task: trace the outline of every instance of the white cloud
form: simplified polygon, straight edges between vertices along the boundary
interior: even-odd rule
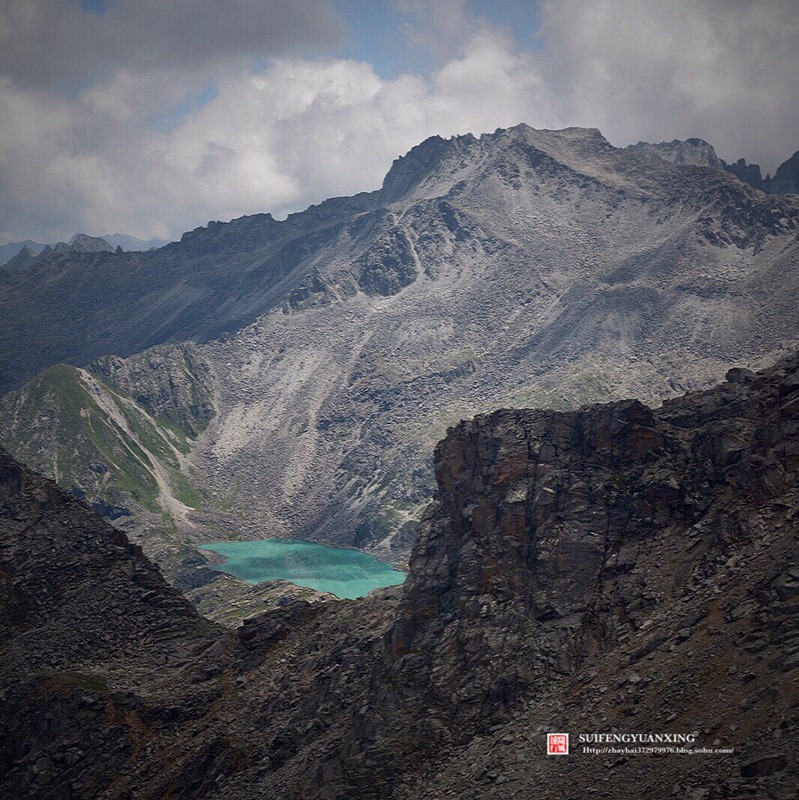
[[[727,160],[743,156],[771,170],[799,146],[795,92],[797,13],[794,2],[726,0],[594,0],[553,0],[541,7],[547,43],[541,52],[522,51],[510,36],[469,15],[469,6],[460,0],[426,5],[418,0],[407,0],[421,19],[435,19],[430,32],[454,24],[440,68],[426,77],[408,74],[384,81],[368,63],[332,58],[312,60],[290,55],[274,57],[261,72],[244,65],[228,33],[209,62],[197,61],[188,34],[176,47],[180,54],[144,68],[125,52],[113,63],[101,52],[106,68],[94,82],[67,96],[44,75],[31,82],[9,73],[0,85],[0,240],[34,238],[48,242],[80,230],[95,234],[119,229],[138,236],[173,236],[207,221],[269,210],[278,217],[330,196],[377,188],[393,159],[429,135],[492,131],[524,121],[535,127],[598,126],[615,144],[696,136],[708,139]],[[141,2],[155,16],[163,6],[186,11],[182,3]],[[153,120],[186,106],[171,126],[153,126]],[[35,29],[43,0],[30,0],[30,28]],[[317,41],[334,34],[336,25],[319,25]],[[4,9],[22,14],[19,0],[5,0]],[[72,55],[72,76],[79,76],[82,60]],[[233,6],[242,16],[249,0],[236,0]],[[286,8],[286,2],[258,5]]]
[[[799,8],[794,0],[670,0],[666,3],[656,0],[559,0],[544,4],[543,16],[547,45],[540,67],[549,88],[561,98],[560,116],[572,124],[598,126],[613,142],[623,144],[640,139],[657,141],[698,136],[709,140],[727,161],[743,156],[772,170],[799,146],[796,136],[799,124],[795,79],[799,65]]]
[[[389,82],[379,78],[369,64],[347,60],[279,59],[257,75],[231,70],[217,78],[217,95],[167,133],[155,131],[144,122],[149,113],[197,90],[201,79],[174,70],[153,75],[123,70],[68,99],[51,92],[15,92],[29,106],[25,124],[3,130],[4,149],[15,163],[28,168],[6,169],[4,178],[13,184],[11,194],[20,197],[24,183],[33,188],[29,202],[7,209],[4,237],[21,237],[37,203],[46,209],[39,238],[63,237],[74,228],[96,233],[123,228],[136,236],[172,235],[207,221],[269,210],[280,216],[331,196],[378,188],[392,160],[426,137],[487,130],[524,121],[548,125],[552,116],[542,112],[544,93],[531,70],[529,55],[511,53],[507,40],[488,31],[474,36],[462,57],[449,62],[428,80],[407,74]],[[46,141],[29,140],[28,130],[50,130]],[[48,120],[54,112],[60,123],[54,127]]]
[[[404,13],[412,15],[416,21],[406,23],[403,31],[413,45],[426,49],[443,61],[462,55],[462,50],[477,30],[487,27],[486,23],[475,16],[471,11],[469,1],[463,0],[398,0],[397,4]]]

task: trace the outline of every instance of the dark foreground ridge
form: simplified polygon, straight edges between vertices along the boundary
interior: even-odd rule
[[[650,409],[633,400],[573,412],[500,411],[454,427],[436,451],[438,494],[424,516],[405,586],[362,600],[310,605],[300,601],[248,621],[233,635],[201,619],[124,537],[52,484],[4,456],[0,464],[0,619],[4,633],[0,677],[0,796],[23,798],[348,798],[409,798],[650,797],[703,798],[794,797],[799,716],[799,574],[796,533],[799,504],[799,357],[759,374],[733,369],[722,386]],[[585,753],[579,735],[592,734],[691,734],[696,747],[725,753]],[[546,732],[570,732],[571,756],[546,757]]]

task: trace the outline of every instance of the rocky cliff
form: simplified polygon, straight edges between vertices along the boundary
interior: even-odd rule
[[[527,798],[545,790],[548,796],[727,798],[793,796],[799,738],[799,568],[796,532],[799,492],[799,357],[758,374],[736,368],[719,387],[671,401],[656,411],[629,400],[569,412],[499,411],[454,427],[436,451],[437,496],[424,515],[405,586],[358,601],[294,603],[251,620],[231,636],[197,618],[125,541],[73,499],[6,459],[3,463],[0,569],[6,637],[2,663],[4,755],[2,791],[11,796],[90,798],[397,798]],[[580,733],[674,733],[693,737],[695,754],[588,753],[578,743]],[[545,756],[546,731],[571,732],[573,753],[566,758]]]
[[[180,593],[166,584],[157,568],[121,533],[110,527],[79,501],[0,452],[0,623],[4,632],[0,646],[2,712],[0,716],[0,794],[6,797],[29,798],[98,797],[112,786],[117,776],[154,738],[153,724],[163,732],[192,715],[191,703],[212,701],[177,678],[184,669],[194,669],[202,652],[220,639],[215,626],[200,617]]]
[[[773,177],[768,183],[769,191],[776,193],[799,193],[799,150],[792,157],[781,164],[778,168]]]
[[[742,158],[733,163],[728,164],[717,156],[713,147],[702,139],[690,138],[684,141],[677,140],[655,144],[642,142],[626,148],[651,153],[671,163],[704,166],[726,171],[752,187],[768,194],[799,194],[799,151],[779,165],[773,177],[769,173],[764,179],[759,164],[749,164]]]

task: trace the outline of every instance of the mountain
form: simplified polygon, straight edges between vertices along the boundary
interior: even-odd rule
[[[405,585],[356,601],[293,602],[249,620],[232,633],[201,619],[137,549],[72,496],[2,454],[0,458],[0,611],[4,632],[0,670],[0,793],[8,797],[135,798],[264,798],[435,800],[446,797],[506,799],[546,794],[553,797],[789,797],[796,789],[799,568],[795,513],[799,503],[799,356],[758,373],[734,368],[720,386],[667,402],[657,410],[631,399],[570,412],[502,410],[458,424],[436,450],[437,496],[425,512]],[[572,735],[569,757],[546,756],[546,733],[557,731]],[[630,735],[662,737],[645,746],[683,748],[691,752],[634,753]],[[580,737],[592,737],[596,753],[587,752]]]
[[[769,194],[778,194],[799,193],[799,152],[781,164],[773,177],[768,174],[764,179],[758,164],[747,164],[744,159],[739,159],[736,163],[728,165],[722,161],[723,168],[750,185]]]
[[[177,675],[183,669],[201,669],[203,653],[220,638],[215,625],[202,618],[179,592],[166,584],[155,566],[121,533],[110,527],[80,502],[1,453],[0,458],[0,542],[0,618],[3,630],[0,665],[3,698],[0,731],[0,794],[6,797],[63,797],[67,784],[72,797],[99,797],[99,785],[107,789],[139,748],[146,747],[152,722],[147,713],[153,702],[149,692],[157,693],[164,708],[181,695],[184,703],[189,699],[181,688],[159,687],[158,675]],[[199,703],[208,698],[202,687],[186,687]]]
[[[38,258],[36,252],[26,245],[18,251],[16,255],[4,264],[1,268],[11,271],[22,270],[38,262]]]
[[[37,261],[41,262],[55,254],[84,253],[114,252],[116,249],[103,239],[96,237],[91,237],[85,234],[76,234],[69,243],[59,242],[52,246],[47,244],[37,257]]]
[[[92,237],[85,234],[76,234],[69,243],[70,252],[113,252],[116,248],[104,239],[99,237]]]
[[[42,262],[54,255],[61,255],[71,253],[85,253],[114,252],[115,248],[102,238],[92,237],[85,234],[75,234],[69,243],[59,242],[54,245],[39,245],[35,248],[28,244],[24,244],[14,257],[1,266],[2,268],[11,271],[18,271],[26,269],[31,266]]]
[[[1,276],[0,350],[6,388],[59,361],[75,364],[105,382],[109,374],[92,362],[114,352],[118,375],[130,374],[117,388],[138,403],[137,384],[155,370],[189,385],[193,378],[169,349],[147,349],[160,342],[198,341],[196,361],[203,364],[204,427],[189,438],[184,465],[199,506],[186,520],[236,538],[290,535],[373,550],[396,563],[405,562],[420,513],[433,493],[432,448],[450,425],[474,414],[505,406],[577,407],[585,403],[636,396],[650,403],[715,382],[734,364],[757,367],[790,350],[799,340],[797,198],[762,195],[719,168],[671,162],[644,148],[616,149],[595,130],[537,131],[523,126],[479,137],[431,138],[396,161],[378,192],[330,200],[280,222],[262,214],[185,233],[181,241],[149,253],[61,254],[21,274]],[[50,445],[30,433],[36,407],[14,414],[22,401],[12,393],[2,407],[3,444],[45,469]],[[94,485],[86,471],[74,485]]]
[[[115,248],[120,246],[123,251],[145,251],[159,248],[169,243],[167,240],[154,237],[147,240],[140,239],[126,234],[115,233],[113,234],[105,234],[101,237]]]
[[[678,164],[690,164],[724,170],[751,186],[768,194],[780,194],[799,193],[799,151],[779,166],[773,178],[769,174],[764,179],[758,164],[748,164],[743,157],[730,165],[717,156],[712,145],[698,138],[690,138],[684,141],[676,140],[654,144],[641,142],[626,149],[652,153],[671,163]]]
[[[607,261],[609,242],[616,237],[633,236],[637,215],[644,214],[645,222],[657,224],[658,210],[662,211],[655,248],[663,245],[663,231],[692,224],[675,213],[681,204],[691,211],[700,241],[756,248],[759,239],[795,225],[796,202],[781,198],[766,202],[720,172],[697,172],[666,165],[643,154],[614,149],[595,131],[536,132],[523,126],[480,137],[432,138],[394,165],[382,190],[349,198],[335,198],[277,223],[266,213],[185,233],[181,241],[152,252],[117,255],[63,253],[44,271],[4,277],[1,300],[4,313],[0,336],[2,351],[0,386],[5,391],[60,360],[80,366],[104,354],[128,355],[164,341],[212,339],[240,329],[283,302],[292,309],[347,299],[350,295],[389,296],[414,280],[420,265],[425,278],[435,278],[433,266],[416,264],[408,241],[389,238],[401,216],[403,226],[424,227],[423,216],[447,238],[472,215],[492,228],[484,233],[504,248],[517,247],[516,255],[547,268],[546,257],[559,258],[560,239],[573,227],[584,234],[584,247],[602,223],[595,241]],[[548,225],[550,215],[559,229],[550,228],[541,242],[529,236],[532,227]],[[582,215],[596,199],[607,216]],[[428,244],[445,248],[436,257],[448,257],[448,245],[431,239]],[[643,238],[639,235],[638,258],[648,258]],[[69,323],[74,314],[83,320],[79,332]],[[323,275],[334,272],[338,281],[328,285]],[[588,255],[582,255],[581,271],[586,272]],[[109,308],[114,306],[113,325],[108,324]],[[420,217],[411,221],[411,207]],[[510,217],[494,219],[509,210]]]
[[[113,357],[95,365],[95,372],[65,365],[54,366],[33,379],[21,391],[0,398],[0,416],[14,420],[15,454],[32,467],[54,477],[67,490],[86,501],[94,510],[130,531],[147,551],[180,586],[181,564],[194,553],[182,542],[192,526],[186,520],[187,514],[202,501],[192,483],[187,457],[192,443],[207,422],[209,412],[201,363],[195,358],[191,345],[166,353],[159,371],[148,372],[146,383],[139,383],[132,394],[124,389]],[[144,540],[135,531],[147,530]],[[7,439],[7,429],[0,438]]]
[[[799,150],[791,158],[781,164],[778,168],[774,176],[769,183],[769,191],[779,193],[799,193]]]
[[[46,245],[41,243],[36,242],[30,239],[25,239],[24,241],[10,242],[0,246],[0,264],[5,266],[7,262],[18,254],[23,249],[28,248],[33,255],[37,255]]]
[[[150,250],[167,244],[166,240],[154,238],[147,240],[142,240],[128,235],[116,233],[100,237],[93,237],[77,232],[68,243],[62,242],[52,245],[46,245],[27,240],[23,242],[12,242],[0,247],[0,267],[10,270],[18,270],[49,257],[55,253],[74,252],[78,253],[115,251],[118,246],[124,251]]]
[[[726,168],[725,162],[718,157],[713,147],[707,142],[698,138],[690,138],[684,141],[676,140],[669,142],[653,143],[639,142],[635,145],[630,145],[625,149],[635,151],[644,152],[656,155],[672,164],[708,167],[721,170]]]

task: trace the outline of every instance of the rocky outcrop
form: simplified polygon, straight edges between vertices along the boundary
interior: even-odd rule
[[[287,604],[246,623],[233,638],[199,619],[138,552],[74,500],[7,459],[3,461],[0,560],[4,640],[0,688],[11,701],[0,708],[4,734],[0,790],[11,796],[90,798],[282,798],[432,800],[445,797],[502,799],[534,796],[543,785],[553,797],[790,797],[799,741],[795,687],[799,676],[799,555],[796,532],[799,495],[799,357],[758,374],[735,368],[720,387],[674,400],[655,411],[632,399],[571,412],[499,411],[456,426],[436,450],[437,497],[425,513],[406,584],[360,601]],[[681,734],[695,753],[638,753],[599,743],[597,752],[588,752],[578,737],[593,734]],[[545,756],[546,731],[570,732],[573,750],[567,759]]]
[[[717,155],[712,145],[700,138],[690,138],[686,140],[675,140],[657,143],[639,142],[635,145],[630,145],[627,149],[655,154],[664,160],[676,165],[687,165],[709,167],[717,169],[724,169],[724,163]]]
[[[82,503],[0,452],[0,623],[4,632],[0,650],[0,773],[4,797],[99,797],[154,736],[153,724],[163,727],[171,714],[174,721],[191,715],[183,685],[166,692],[158,690],[159,676],[176,675],[197,663],[198,655],[219,639],[216,627],[202,618],[178,592],[167,585],[156,567],[124,536],[89,511]],[[149,717],[154,710],[161,714],[160,724]],[[197,701],[210,700],[191,688]]]
[[[436,450],[439,497],[425,515],[397,618],[386,641],[403,707],[420,703],[433,712],[439,740],[457,743],[499,728],[510,736],[526,713],[544,726],[586,730],[612,726],[626,731],[680,719],[744,750],[770,747],[771,730],[796,737],[794,671],[798,668],[795,613],[799,584],[795,513],[799,505],[799,358],[760,375],[734,369],[718,390],[671,401],[655,412],[633,400],[566,414],[506,410],[459,425]],[[710,763],[728,770],[728,787],[739,788],[739,777],[764,776],[752,764],[730,769],[722,759]],[[758,704],[768,695],[780,726],[756,721]],[[636,772],[628,767],[625,779],[603,778],[618,791]],[[774,758],[775,772],[785,775],[785,755]],[[615,683],[605,701],[602,682],[612,675]],[[542,767],[538,774],[550,783],[554,770]],[[753,737],[745,741],[734,734],[740,726]],[[551,788],[564,790],[569,782],[558,778]],[[731,668],[730,651],[744,648]],[[510,787],[490,796],[514,796]],[[719,775],[701,785],[720,786]],[[515,772],[504,763],[506,777]]]
[[[770,183],[763,179],[759,164],[749,164],[742,158],[731,164],[722,163],[724,169],[752,187],[763,191],[767,191]]]
[[[90,370],[113,386],[123,391],[155,418],[168,420],[190,439],[195,439],[206,427],[215,414],[213,397],[215,388],[211,368],[194,343],[187,343],[171,347],[157,347],[125,360],[109,355],[90,364]]]
[[[69,244],[70,251],[75,252],[115,252],[117,248],[101,237],[93,237],[86,234],[79,233],[74,236]]]
[[[797,177],[797,167],[799,163],[799,159],[795,153],[794,156],[781,164],[773,177],[768,173],[764,179],[759,164],[748,164],[743,158],[732,164],[722,163],[724,169],[745,183],[768,194],[794,194],[799,193],[799,177]]]
[[[773,193],[799,193],[799,150],[792,157],[781,164],[768,184],[769,190]]]
[[[676,165],[695,165],[726,171],[750,186],[768,194],[782,194],[799,193],[799,152],[781,164],[773,176],[767,175],[764,179],[759,164],[749,164],[742,157],[733,163],[728,163],[718,157],[710,144],[698,138],[690,138],[684,141],[677,140],[655,144],[643,142],[629,146],[625,149],[653,154],[664,160]]]

